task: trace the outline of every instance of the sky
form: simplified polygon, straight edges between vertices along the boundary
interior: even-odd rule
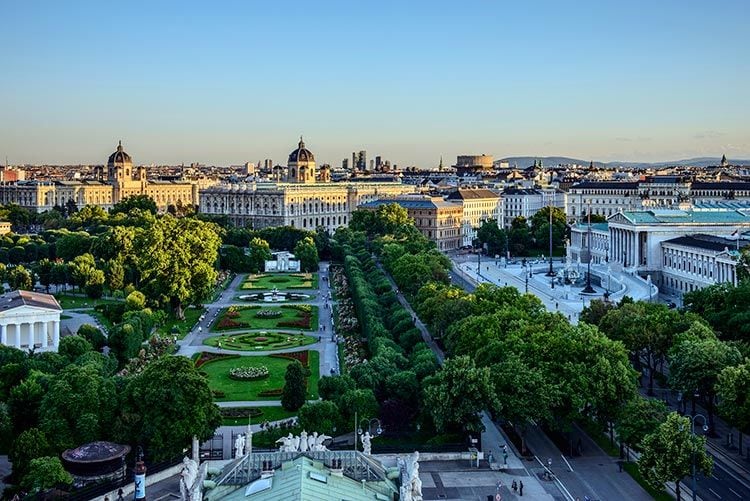
[[[601,161],[661,161],[704,156],[750,159],[750,4],[745,0],[575,1],[388,1],[191,1],[65,2],[0,0],[0,161],[13,163],[103,164],[120,139],[137,164],[188,164],[231,165],[268,158],[283,164],[302,134],[318,163],[338,165],[354,151],[367,150],[369,159],[377,155],[400,165],[437,166],[441,155],[448,166],[461,154],[564,156]]]

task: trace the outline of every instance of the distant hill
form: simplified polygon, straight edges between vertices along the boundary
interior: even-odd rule
[[[700,167],[715,166],[720,164],[721,157],[699,157],[695,158],[661,162],[636,162],[620,161],[604,162],[594,161],[595,167],[616,167],[618,166],[631,168],[644,167],[652,167],[654,168],[672,166],[683,166]],[[591,161],[567,157],[560,157],[556,156],[544,157],[519,156],[517,157],[507,157],[495,162],[507,161],[511,167],[516,165],[521,169],[534,165],[534,162],[541,159],[544,166],[553,167],[562,164],[571,164],[588,165]],[[728,159],[730,165],[750,165],[750,159]]]

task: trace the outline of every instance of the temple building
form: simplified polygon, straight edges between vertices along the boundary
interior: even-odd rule
[[[120,142],[115,150],[109,157],[105,167],[97,166],[95,179],[78,181],[55,181],[33,180],[6,182],[0,183],[0,204],[16,204],[38,213],[50,210],[55,206],[66,207],[72,203],[79,209],[87,205],[95,205],[108,210],[115,204],[130,196],[139,195],[148,195],[154,200],[158,208],[163,211],[170,205],[196,205],[198,201],[198,185],[191,181],[165,181],[148,179],[146,167],[140,166],[134,168],[131,156],[125,152]]]
[[[0,296],[0,344],[26,350],[31,349],[37,349],[43,351],[56,351],[58,347],[60,338],[60,317],[62,309],[53,295],[20,290],[16,290]]]
[[[391,197],[413,192],[413,186],[403,184],[399,181],[363,181],[331,182],[330,167],[324,166],[318,171],[313,153],[305,147],[305,142],[301,138],[296,149],[290,153],[286,167],[273,168],[271,181],[256,181],[215,185],[200,191],[199,211],[206,214],[226,215],[233,224],[239,227],[261,228],[279,226],[290,226],[310,230],[322,228],[333,233],[338,227],[347,225],[354,210],[361,204],[384,197]]]

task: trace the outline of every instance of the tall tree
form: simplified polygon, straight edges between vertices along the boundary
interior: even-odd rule
[[[142,280],[142,289],[153,301],[158,301],[163,297],[167,297],[176,318],[184,318],[183,305],[187,300],[197,304],[212,295],[217,276],[214,266],[217,260],[220,241],[215,225],[192,218],[175,218],[166,214],[146,228],[136,241],[136,247],[147,250],[137,257],[137,264]]]
[[[114,205],[110,210],[110,214],[114,215],[120,213],[129,214],[132,209],[137,209],[143,212],[148,212],[154,215],[157,213],[157,206],[153,199],[148,195],[143,194],[139,195],[132,195],[127,197]]]
[[[305,368],[296,360],[286,366],[285,378],[285,382],[281,399],[281,403],[284,408],[289,411],[296,411],[305,404],[306,398],[306,387]]]
[[[491,373],[488,367],[478,368],[469,356],[459,356],[447,360],[440,371],[425,380],[425,402],[429,402],[429,411],[437,430],[442,433],[448,429],[464,429],[471,432],[480,432],[482,428],[479,412],[486,409],[497,410],[499,406],[492,381]]]
[[[643,451],[638,463],[640,471],[647,481],[655,488],[660,489],[666,481],[676,483],[677,501],[681,499],[680,483],[684,478],[692,473],[692,465],[696,464],[696,470],[702,473],[707,477],[711,475],[712,469],[712,460],[706,451],[706,438],[702,436],[697,436],[692,433],[690,419],[672,411],[654,433],[647,435],[642,442]]]
[[[641,442],[646,435],[653,432],[665,420],[667,413],[667,407],[662,401],[638,396],[626,404],[623,409],[615,424],[615,429],[621,442],[637,450],[641,450]]]
[[[268,242],[255,236],[254,238],[250,239],[247,246],[248,248],[248,256],[247,254],[249,271],[253,273],[264,271],[265,267],[265,261],[270,260],[272,256]]]
[[[157,461],[181,455],[184,448],[188,447],[194,435],[202,442],[212,437],[215,430],[221,423],[221,417],[205,378],[200,375],[190,359],[176,356],[161,358],[149,364],[142,373],[133,377],[126,386],[122,412],[117,426],[121,440],[133,445],[142,444],[146,447],[150,457]]]
[[[482,222],[477,232],[477,240],[481,247],[486,250],[487,254],[491,256],[498,255],[506,257],[506,251],[508,243],[506,232],[498,226],[498,222],[494,219],[490,219]]]
[[[20,484],[22,488],[32,493],[36,493],[50,489],[57,486],[67,486],[73,483],[73,477],[65,470],[59,458],[55,456],[46,456],[37,458],[31,460],[29,465],[28,472],[21,480]]]
[[[294,248],[294,254],[300,262],[301,269],[306,272],[313,272],[318,270],[318,266],[319,258],[316,246],[312,238],[310,237],[306,237],[299,241]]]
[[[739,451],[742,455],[742,432],[750,432],[750,360],[745,359],[744,363],[736,366],[726,367],[719,373],[715,389],[719,400],[719,412],[726,418],[728,422],[739,430]]]
[[[12,268],[8,274],[8,282],[11,288],[15,290],[29,290],[33,289],[34,279],[31,272],[21,265]]]

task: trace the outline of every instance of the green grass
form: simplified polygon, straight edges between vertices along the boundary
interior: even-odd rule
[[[165,324],[157,328],[155,332],[161,336],[177,334],[179,340],[180,339],[184,338],[189,330],[196,324],[199,318],[204,311],[204,308],[189,308],[185,308],[183,312],[185,317],[184,320],[177,320],[171,313]],[[173,333],[173,328],[177,329]]]
[[[276,329],[291,330],[317,330],[318,326],[318,306],[311,306],[311,318],[310,325],[306,328],[282,326],[278,323],[288,321],[294,321],[300,318],[302,312],[290,305],[286,307],[276,306],[264,306],[255,305],[251,306],[244,306],[236,308],[239,313],[238,317],[231,319],[243,325],[235,327],[216,328],[227,313],[227,309],[223,309],[217,319],[211,326],[211,331],[223,331],[257,329],[265,329],[272,330]],[[274,318],[259,318],[254,315],[261,310],[282,311],[281,316]]]
[[[239,288],[242,290],[270,290],[275,288],[279,290],[296,289],[317,289],[319,277],[317,273],[308,274],[300,273],[270,273],[268,274],[248,275]]]
[[[279,406],[266,406],[262,407],[256,407],[263,413],[259,416],[252,418],[252,424],[258,424],[267,421],[271,422],[288,419],[296,416],[297,412],[290,412]],[[230,426],[247,425],[249,419],[245,418],[222,418],[222,426]]]
[[[278,350],[297,347],[304,346],[317,342],[318,337],[306,336],[301,333],[297,334],[288,334],[272,332],[256,332],[241,334],[211,337],[204,340],[203,344],[208,346],[217,347],[220,342],[222,349],[241,351],[265,351]],[[257,341],[258,338],[266,338],[266,340]]]
[[[584,421],[580,423],[582,428],[586,431],[587,435],[593,439],[597,444],[601,448],[611,457],[619,457],[620,451],[618,444],[610,442],[609,436],[603,431],[599,425],[591,421]]]
[[[237,358],[213,360],[204,364],[197,370],[207,372],[210,389],[224,392],[224,397],[214,399],[220,401],[235,401],[280,400],[280,396],[271,396],[265,397],[258,394],[263,391],[283,388],[286,366],[292,361],[288,359],[265,356],[246,356]],[[270,373],[268,378],[255,381],[238,381],[229,378],[229,370],[235,367],[259,367],[266,366]],[[315,351],[309,351],[309,363],[311,375],[308,381],[308,399],[318,398],[317,390],[319,375],[319,353]]]
[[[656,490],[645,481],[638,468],[637,463],[628,462],[623,464],[623,469],[657,501],[672,501],[675,499],[663,490]]]
[[[119,302],[111,299],[92,299],[85,296],[78,296],[63,293],[54,295],[61,307],[65,310],[91,308],[93,309],[96,305],[103,304],[113,304]]]

